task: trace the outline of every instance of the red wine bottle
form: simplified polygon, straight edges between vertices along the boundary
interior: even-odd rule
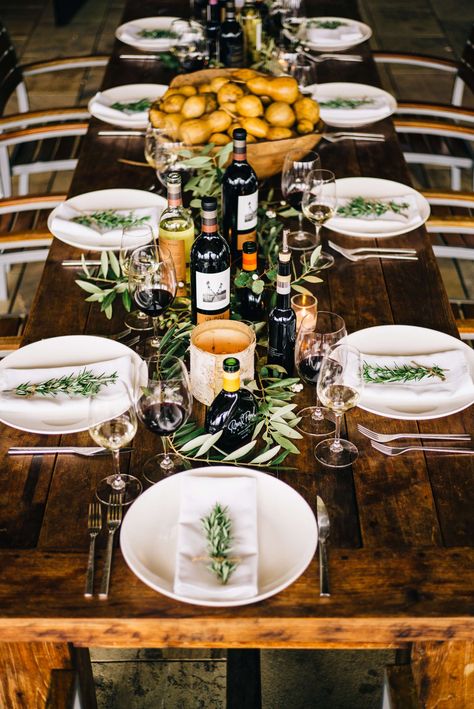
[[[233,157],[223,176],[222,189],[223,227],[224,235],[231,247],[232,260],[240,260],[242,249],[244,241],[256,241],[257,216],[258,208],[258,183],[255,171],[247,161],[246,140],[247,134],[243,128],[238,128],[233,131]]]
[[[228,319],[230,315],[230,250],[226,240],[218,233],[217,214],[217,200],[213,197],[203,197],[201,204],[202,208],[201,219],[201,233],[195,240],[191,249],[191,290],[192,320],[194,324],[213,319]]]
[[[242,287],[237,289],[236,294],[236,298],[242,319],[253,322],[258,322],[264,320],[264,292],[254,292],[251,287]],[[242,271],[246,273],[252,278],[252,282],[258,280],[257,261],[257,246],[255,242],[248,241],[243,244],[242,259]]]
[[[268,321],[268,329],[269,339],[267,360],[269,364],[275,364],[284,367],[288,375],[292,377],[294,366],[294,356],[296,337],[296,316],[291,306],[291,254],[287,245],[287,229],[283,235],[283,247],[279,254],[279,263],[276,288],[277,294],[276,306],[270,311]]]
[[[212,60],[219,60],[219,44],[220,22],[220,12],[218,0],[209,0],[207,11],[206,34],[209,59]]]
[[[235,8],[233,0],[229,0],[227,3],[226,17],[221,26],[219,43],[220,61],[226,67],[238,68],[244,66],[244,39],[242,27],[235,17]]]
[[[257,421],[258,407],[256,400],[252,392],[247,389],[240,387],[240,364],[238,359],[234,357],[227,357],[223,363],[223,389],[219,392],[207,411],[205,425],[206,431],[213,434],[219,431],[223,432],[217,444],[219,448],[227,452],[232,451],[250,442]]]

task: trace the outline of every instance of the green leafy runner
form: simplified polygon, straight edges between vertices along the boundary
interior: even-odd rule
[[[94,228],[98,228],[102,231],[111,230],[117,228],[123,228],[140,226],[150,219],[149,215],[141,217],[136,217],[132,211],[127,214],[118,214],[114,209],[110,209],[82,215],[73,218],[72,221],[76,222],[83,225]]]
[[[111,106],[113,109],[124,112],[142,112],[148,110],[152,103],[151,99],[144,98],[133,102],[124,103],[118,102],[113,103]]]
[[[419,381],[425,378],[437,378],[443,381],[446,379],[445,370],[436,365],[432,365],[431,367],[425,366],[414,361],[410,364],[398,365],[394,363],[393,367],[385,366],[380,366],[376,364],[363,363],[363,373],[364,381],[368,383],[403,383]]]
[[[375,100],[367,98],[347,98],[338,97],[325,101],[319,101],[320,108],[321,107],[336,109],[343,108],[355,109],[363,105],[373,104]]]
[[[65,375],[61,377],[51,379],[35,384],[28,382],[19,385],[14,389],[4,392],[24,397],[31,397],[35,395],[48,396],[54,397],[61,393],[72,395],[78,395],[88,397],[97,394],[101,388],[117,381],[118,376],[117,371],[109,375],[103,374],[97,375],[92,371],[85,368],[77,374]]]
[[[222,507],[220,503],[216,503],[210,513],[201,519],[202,524],[208,543],[207,549],[209,554],[210,562],[208,569],[214,573],[223,585],[227,584],[230,577],[237,567],[237,559],[229,559],[229,555],[232,550],[232,526],[227,507]]]
[[[405,202],[395,202],[394,200],[386,201],[367,199],[363,197],[354,197],[346,205],[338,207],[337,212],[337,216],[358,218],[374,216],[379,217],[389,211],[408,217],[404,212],[411,206]]]

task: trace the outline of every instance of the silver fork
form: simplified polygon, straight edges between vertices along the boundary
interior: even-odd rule
[[[339,131],[332,133],[322,133],[321,137],[331,143],[335,143],[347,140],[351,140],[373,142],[385,142],[385,135],[378,133],[362,133]]]
[[[359,62],[363,62],[363,57],[359,55],[339,54],[322,53],[317,55],[312,54],[311,48],[305,46],[298,48],[298,54],[301,54],[309,59],[315,63],[320,63],[328,61]]]
[[[377,253],[392,253],[397,254],[416,255],[416,250],[414,249],[395,248],[381,247],[360,247],[352,249],[348,249],[337,244],[329,240],[328,244],[337,251],[339,248],[340,253],[352,255],[355,255],[366,252]]]
[[[388,446],[371,440],[372,447],[385,454],[391,456],[395,456],[414,451],[420,451],[425,452],[425,451],[445,453],[470,454],[474,454],[474,448],[451,447],[439,446],[432,446],[414,445],[402,447],[403,446]]]
[[[105,562],[104,563],[104,568],[99,595],[100,600],[108,598],[110,579],[114,535],[120,526],[122,519],[122,494],[118,493],[112,493],[110,497],[109,504],[107,510],[107,523],[108,537]]]
[[[94,576],[95,544],[96,537],[100,533],[102,526],[102,516],[101,505],[97,502],[89,503],[88,518],[88,530],[90,537],[90,542],[85,587],[84,596],[89,599],[93,594]]]
[[[470,434],[461,433],[457,434],[433,434],[411,433],[382,434],[371,430],[361,424],[357,424],[358,431],[373,441],[384,443],[404,438],[412,438],[438,440],[459,440],[470,441],[471,437]]]
[[[417,253],[409,250],[403,251],[398,251],[394,249],[387,251],[382,249],[378,250],[373,249],[370,253],[365,253],[354,254],[349,250],[342,247],[328,240],[328,245],[334,250],[342,255],[349,260],[355,262],[372,258],[377,258],[401,260],[408,260],[413,261],[418,260],[417,256],[412,254]]]
[[[108,449],[99,447],[73,447],[64,446],[62,447],[11,447],[8,451],[8,455],[41,455],[72,454],[87,457],[92,457],[106,455],[109,453]]]

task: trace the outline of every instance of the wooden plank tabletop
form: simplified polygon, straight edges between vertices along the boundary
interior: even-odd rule
[[[0,441],[0,634],[3,641],[34,640],[71,641],[78,645],[124,646],[295,647],[399,645],[410,640],[469,640],[474,634],[474,548],[472,458],[419,453],[390,459],[374,451],[356,429],[357,422],[386,431],[417,430],[417,423],[384,419],[357,409],[347,415],[347,435],[358,447],[361,455],[352,468],[336,470],[320,467],[313,457],[313,441],[305,439],[295,472],[280,472],[277,477],[294,486],[314,507],[316,492],[326,501],[331,521],[330,566],[332,597],[320,599],[317,559],[291,587],[264,602],[234,609],[208,609],[177,603],[147,588],[128,569],[118,549],[115,553],[109,601],[82,598],[87,555],[87,507],[97,483],[109,469],[109,459],[89,460],[72,456],[7,458],[7,449],[13,445],[57,445],[62,438],[29,434],[2,426]],[[339,259],[316,290],[320,308],[333,310],[344,316],[349,332],[376,325],[396,323],[423,326],[456,335],[454,321],[425,228],[397,237],[397,245],[417,248],[420,259],[416,262],[367,261],[356,264]],[[82,291],[73,283],[78,274],[61,266],[62,259],[80,258],[80,252],[54,239],[28,323],[25,343],[59,335],[80,334],[106,335],[123,329],[123,314],[117,306],[113,320],[107,321],[97,308],[84,302]],[[149,188],[155,178],[152,170],[118,163],[119,158],[143,161],[143,139],[98,137],[98,130],[108,127],[92,119],[72,185],[70,195],[110,187]],[[409,175],[390,119],[375,125],[387,137],[384,143],[321,144],[321,163],[341,177],[362,175],[391,179],[409,184]],[[118,42],[104,79],[104,88],[127,83],[168,83],[171,75],[152,62],[120,61],[118,53],[131,50]],[[319,82],[339,80],[379,84],[367,42],[354,50],[365,55],[363,64],[324,63],[317,68]],[[473,408],[439,420],[418,422],[419,431],[473,431]],[[156,448],[157,438],[140,428],[129,465],[136,472]],[[357,16],[353,3],[310,1],[308,14]],[[160,7],[158,0],[146,0],[138,5],[130,1],[125,18],[154,15]],[[87,432],[64,437],[63,444],[90,445]],[[173,3],[173,14],[186,14],[188,3]],[[311,402],[313,392],[305,392],[300,401]]]

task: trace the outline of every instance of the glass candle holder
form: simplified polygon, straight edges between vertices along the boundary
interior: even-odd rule
[[[297,332],[299,330],[304,318],[307,317],[305,324],[308,327],[314,327],[317,316],[317,299],[315,296],[307,294],[297,294],[291,297],[291,305],[296,315]]]

